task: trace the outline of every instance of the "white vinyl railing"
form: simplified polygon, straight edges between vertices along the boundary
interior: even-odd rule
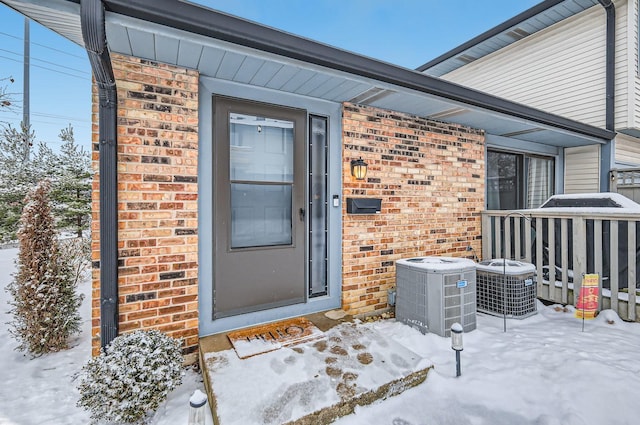
[[[599,309],[611,309],[617,312],[622,319],[633,321],[640,320],[640,305],[638,301],[640,254],[637,249],[640,226],[640,214],[609,214],[589,212],[547,212],[543,210],[503,211],[492,211],[482,212],[482,259],[501,258],[515,259],[532,263],[536,266],[537,297],[547,301],[575,305],[579,294],[583,275],[587,273],[596,273],[600,276]]]

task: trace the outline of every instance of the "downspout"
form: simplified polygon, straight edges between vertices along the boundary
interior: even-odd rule
[[[81,0],[80,6],[81,24],[84,42],[98,90],[99,100],[99,181],[100,259],[100,328],[101,347],[105,349],[118,334],[118,234],[117,181],[117,96],[115,80],[106,40],[104,7],[101,0]]]
[[[606,120],[605,124],[607,130],[615,131],[615,30],[615,22],[616,18],[615,13],[615,7],[612,0],[597,0],[604,8],[606,12],[606,79],[605,83],[606,95],[606,107],[605,105]],[[610,184],[609,175],[614,162],[614,140],[610,141],[601,147],[600,172],[600,192],[610,191]]]

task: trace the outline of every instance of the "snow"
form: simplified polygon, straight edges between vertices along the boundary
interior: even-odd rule
[[[469,259],[458,257],[430,256],[428,257],[418,257],[414,258],[397,260],[395,264],[400,264],[406,267],[414,269],[421,269],[436,272],[459,270],[465,271],[470,268],[476,268],[476,263]]]
[[[451,327],[451,331],[455,333],[462,333],[464,329],[463,328],[461,324],[456,322]]]
[[[640,212],[640,204],[639,204],[625,196],[614,192],[601,192],[599,193],[588,193],[566,194],[560,194],[554,195],[548,199],[545,203],[552,199],[609,199],[619,205],[619,208],[626,210],[633,210],[634,213]]]
[[[8,300],[10,296],[4,289],[11,280],[11,274],[15,271],[14,262],[18,249],[0,249],[0,384],[0,425],[28,425],[42,424],[73,425],[90,423],[89,413],[76,405],[79,396],[73,376],[77,374],[91,356],[91,331],[90,308],[91,285],[88,280],[84,281],[78,290],[86,296],[79,310],[83,319],[82,332],[79,337],[71,341],[72,349],[35,358],[14,350],[18,344],[9,333],[7,323],[9,318],[6,314],[9,310]],[[195,390],[205,391],[201,376],[192,370],[186,370],[181,386],[169,395],[169,399],[158,410],[151,421],[151,425],[165,425],[186,424],[188,419],[189,399]],[[214,424],[207,404],[207,425]]]
[[[262,353],[264,353],[280,349],[282,346],[278,341],[274,340],[261,340],[258,339],[250,341],[242,340],[237,340],[233,342],[237,356],[243,359]]]
[[[233,350],[204,354],[218,406],[218,416],[222,425],[269,424],[273,425],[290,422],[339,403],[342,397],[351,397],[373,392],[383,385],[429,368],[432,363],[401,345],[389,343],[389,338],[366,324],[341,323],[325,332],[323,339],[307,342],[245,359],[240,359]]]
[[[601,215],[614,214],[624,214],[635,215],[640,214],[640,204],[620,194],[611,192],[603,192],[601,193],[562,194],[551,196],[541,207],[537,208],[520,210],[516,212],[524,215],[532,213],[540,213],[585,214]],[[543,207],[552,199],[610,199],[619,207]]]
[[[517,275],[531,273],[535,273],[536,269],[533,264],[512,260],[506,260],[506,266],[505,264],[505,260],[501,258],[496,258],[498,259],[486,260],[481,262],[476,265],[476,269],[484,272],[488,272],[496,274]]]
[[[337,425],[384,424],[395,425],[601,425],[634,425],[638,423],[640,391],[640,323],[624,323],[612,310],[604,310],[596,319],[586,321],[583,333],[582,321],[573,317],[573,310],[538,304],[538,315],[523,320],[509,320],[508,331],[503,333],[502,318],[479,314],[477,318],[477,329],[464,335],[464,349],[461,353],[462,376],[455,378],[455,355],[449,339],[430,334],[423,335],[414,329],[393,320],[381,321],[366,325],[432,362],[435,366],[424,383],[397,396],[356,409],[356,413],[335,421]],[[33,359],[13,350],[18,345],[7,332],[7,315],[0,325],[0,425],[71,424],[89,423],[89,414],[75,405],[79,396],[72,378],[90,357],[90,316],[89,303],[90,285],[87,281],[80,290],[87,295],[81,308],[83,331],[70,350]],[[188,370],[181,385],[158,410],[151,421],[153,425],[187,424],[189,399],[195,390],[205,391],[200,375]],[[10,281],[17,249],[0,250],[0,286],[4,288]],[[0,314],[8,311],[8,293],[0,290]],[[251,400],[238,393],[239,411],[246,408]],[[257,356],[250,359],[256,363],[272,357]],[[213,424],[206,405],[207,424]],[[273,366],[267,362],[262,365],[265,370]]]
[[[190,398],[189,401],[190,406],[195,407],[199,407],[204,405],[207,401],[207,397],[205,393],[204,393],[198,389],[196,389]]]

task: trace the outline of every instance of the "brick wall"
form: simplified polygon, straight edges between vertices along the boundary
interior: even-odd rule
[[[197,349],[198,337],[197,224],[198,72],[125,56],[113,54],[112,61],[118,89],[118,151],[119,329],[122,333],[140,329],[157,329],[177,338],[184,338],[183,354],[191,358]],[[92,316],[93,353],[98,355],[100,345],[99,206],[98,177],[96,173],[93,190],[93,273]],[[93,132],[93,159],[96,172],[98,168],[97,90],[94,85]]]
[[[466,250],[470,245],[480,257],[481,245],[481,212],[484,208],[484,131],[439,122],[405,114],[345,103],[343,110],[343,198],[343,309],[351,314],[364,314],[387,308],[387,290],[395,285],[395,260],[417,256],[439,255],[472,257],[472,252]],[[383,199],[381,215],[353,215],[345,213],[347,197],[370,197]],[[361,156],[368,164],[368,173],[365,181],[358,181],[350,174],[350,161]]]

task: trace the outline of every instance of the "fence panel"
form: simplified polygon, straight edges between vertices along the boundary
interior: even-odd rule
[[[599,283],[600,295],[599,308],[612,308],[625,320],[640,320],[638,297],[639,284],[638,280],[640,255],[637,250],[640,214],[605,213],[595,212],[564,212],[537,210],[520,211],[483,211],[482,216],[482,259],[502,258],[523,260],[534,264],[536,268],[538,297],[548,301],[575,305],[582,282],[582,276],[587,273],[597,273],[600,277]]]

